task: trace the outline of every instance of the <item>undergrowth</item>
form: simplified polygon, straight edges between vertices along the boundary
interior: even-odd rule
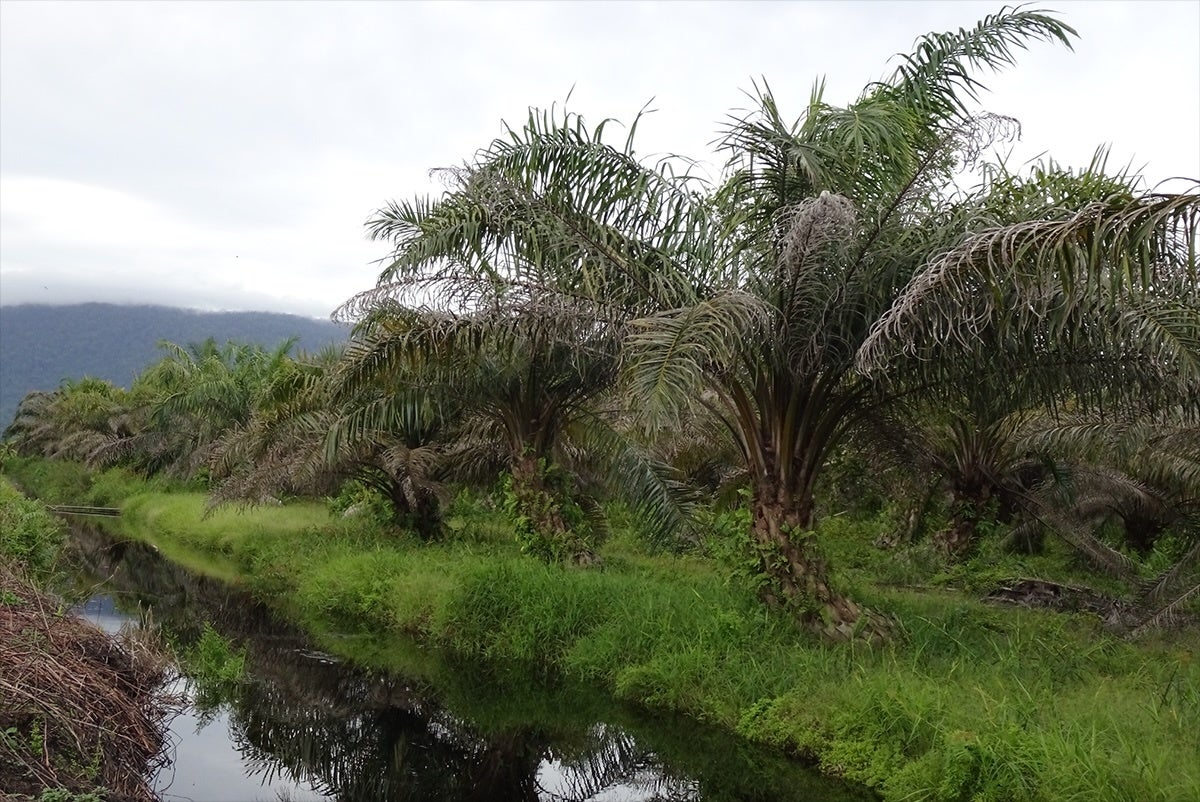
[[[986,547],[966,565],[947,571],[921,544],[883,552],[872,545],[889,523],[886,514],[870,519],[828,517],[819,530],[838,580],[866,603],[898,617],[905,634],[887,647],[833,646],[814,640],[759,603],[730,517],[714,516],[709,537],[687,555],[649,550],[629,532],[615,531],[601,550],[604,570],[547,564],[522,555],[500,513],[467,494],[450,505],[446,538],[434,545],[383,533],[313,503],[206,513],[200,494],[145,492],[125,499],[119,529],[199,568],[235,578],[315,631],[407,635],[492,666],[517,665],[546,676],[585,681],[635,705],[713,723],[816,763],[824,772],[866,784],[887,800],[1179,800],[1200,799],[1200,665],[1195,634],[1133,644],[1107,634],[1093,616],[990,607],[977,600],[980,592],[999,579],[1031,575],[1074,583],[1092,578],[1061,549],[1029,558]]]
[[[43,503],[26,497],[12,485],[6,477],[0,475],[0,557],[17,562],[37,585],[47,584],[57,565],[60,550],[65,537],[65,528],[61,521],[48,513]]]

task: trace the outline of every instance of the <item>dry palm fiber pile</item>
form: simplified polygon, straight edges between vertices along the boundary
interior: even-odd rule
[[[38,794],[45,788],[61,788],[81,793],[100,787],[108,789],[107,800],[156,800],[147,778],[168,761],[167,727],[178,707],[178,699],[168,692],[173,666],[146,638],[127,633],[116,639],[77,616],[62,613],[58,600],[37,590],[8,563],[0,559],[0,789],[11,794]]]

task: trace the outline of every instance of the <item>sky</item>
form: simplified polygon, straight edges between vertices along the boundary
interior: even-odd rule
[[[97,301],[160,304],[212,310],[268,310],[324,318],[349,297],[374,285],[388,246],[365,238],[364,221],[390,200],[440,192],[429,170],[460,164],[534,107],[564,102],[592,123],[608,117],[628,121],[648,102],[655,111],[638,126],[639,154],[677,153],[716,164],[711,144],[729,111],[746,108],[753,80],[767,79],[787,116],[798,116],[816,79],[826,78],[826,99],[841,106],[891,70],[890,58],[928,31],[965,28],[1003,6],[1001,2],[748,2],[120,2],[0,1],[0,304]],[[1023,133],[1008,159],[1015,165],[1048,152],[1060,163],[1083,166],[1101,144],[1111,146],[1110,165],[1138,167],[1151,187],[1173,177],[1200,178],[1200,0],[1105,2],[1046,0],[1035,7],[1053,9],[1081,34],[1073,49],[1036,43],[1010,71],[988,77],[982,108],[1020,119]]]

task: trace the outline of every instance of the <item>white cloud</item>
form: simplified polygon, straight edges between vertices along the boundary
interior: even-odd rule
[[[340,302],[369,284],[373,276],[366,263],[382,249],[362,241],[349,254],[341,233],[362,224],[356,213],[346,213],[345,197],[379,189],[369,180],[375,169],[365,164],[332,163],[308,175],[309,181],[298,184],[294,214],[289,224],[255,229],[242,227],[220,228],[180,216],[149,200],[115,190],[65,180],[30,177],[5,178],[3,185],[0,221],[5,234],[0,248],[4,303],[55,300],[149,300],[207,308],[275,308],[316,316],[326,315]]]
[[[6,235],[18,238],[52,239],[68,247],[99,248],[134,244],[151,250],[184,248],[197,232],[185,221],[174,217],[152,202],[117,190],[66,180],[38,177],[17,176],[5,178],[0,194],[3,200],[0,210]]]
[[[362,221],[389,199],[430,191],[427,169],[460,163],[501,131],[500,120],[521,123],[527,107],[562,101],[574,85],[571,106],[594,122],[607,115],[627,120],[652,96],[658,109],[638,130],[642,153],[676,152],[716,161],[708,148],[726,111],[746,103],[743,91],[756,76],[767,77],[788,114],[798,113],[815,78],[828,75],[827,97],[842,104],[889,70],[887,59],[925,32],[971,25],[1000,3],[764,2],[718,3],[46,3],[0,3],[0,301],[111,297],[223,308],[274,308],[321,316],[372,283],[384,245],[364,241]],[[1063,3],[1062,16],[1083,34],[1074,51],[1036,44],[1010,72],[991,77],[985,108],[1019,117],[1026,133],[1013,158],[1019,161],[1047,150],[1066,163],[1085,163],[1098,144],[1112,143],[1114,164],[1147,164],[1148,179],[1200,174],[1200,3]]]

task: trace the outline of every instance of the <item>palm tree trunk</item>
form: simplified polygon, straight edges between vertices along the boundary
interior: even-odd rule
[[[828,567],[810,534],[813,522],[812,492],[788,493],[778,481],[758,486],[753,497],[751,532],[758,549],[760,573],[766,579],[759,593],[768,605],[790,611],[803,627],[836,641],[845,641],[861,636],[871,640],[887,640],[892,634],[892,623],[885,617],[866,608],[834,589],[829,582]]]
[[[1131,514],[1123,518],[1126,544],[1133,548],[1140,556],[1144,557],[1148,556],[1154,545],[1166,527],[1164,522],[1141,516]]]
[[[950,562],[958,562],[964,560],[974,552],[979,540],[979,524],[987,517],[989,502],[992,495],[990,486],[982,481],[965,484],[957,484],[951,491],[950,526],[935,534],[934,541]]]
[[[510,471],[512,480],[513,510],[521,521],[517,530],[526,549],[548,560],[569,560],[582,564],[591,564],[596,557],[567,523],[562,510],[562,500],[546,480],[546,464],[531,453],[524,453],[513,461]]]
[[[430,541],[438,539],[442,533],[442,517],[440,500],[432,490],[413,481],[411,477],[405,480],[408,486],[407,494],[412,507],[411,520],[413,529],[423,541]]]
[[[439,499],[432,491],[415,483],[409,475],[401,478],[390,477],[387,483],[387,495],[392,508],[392,517],[398,525],[412,529],[424,541],[436,540],[441,535],[441,515]]]
[[[513,490],[522,514],[527,517],[533,529],[550,537],[558,538],[568,530],[564,520],[557,500],[545,483],[544,469],[533,455],[525,454],[516,460],[512,467]]]

